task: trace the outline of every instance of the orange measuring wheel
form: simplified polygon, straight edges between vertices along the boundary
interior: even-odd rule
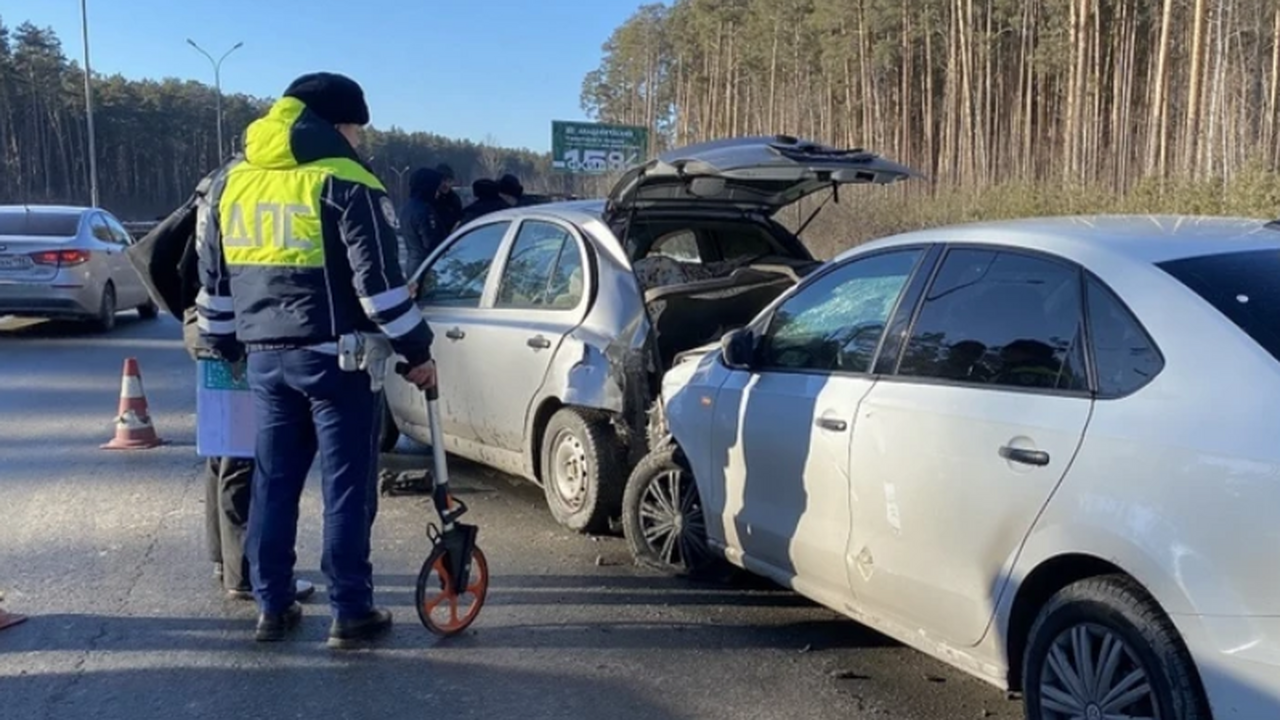
[[[444,637],[456,635],[469,627],[479,614],[486,598],[489,581],[489,572],[485,555],[479,547],[472,545],[469,577],[466,588],[458,589],[449,569],[450,564],[444,543],[437,543],[421,569],[416,585],[416,606],[421,623],[431,632]]]

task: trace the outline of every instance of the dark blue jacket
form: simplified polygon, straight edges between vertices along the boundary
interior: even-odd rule
[[[410,277],[416,272],[433,249],[446,239],[450,230],[439,211],[437,194],[443,181],[443,176],[433,169],[420,168],[410,176],[409,199],[401,210],[401,232],[405,246],[406,255],[405,272]]]
[[[408,292],[398,258],[396,242],[397,216],[382,186],[336,129],[291,96],[278,101],[266,116],[254,122],[246,132],[245,159],[218,176],[208,199],[199,208],[196,231],[202,289],[197,299],[199,331],[222,356],[234,360],[241,345],[250,350],[266,347],[309,347],[329,352],[339,337],[353,332],[382,333],[411,365],[427,362],[433,337]]]

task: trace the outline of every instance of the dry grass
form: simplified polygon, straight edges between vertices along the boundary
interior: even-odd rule
[[[848,188],[841,192],[841,204],[829,204],[804,233],[805,240],[818,257],[828,258],[848,248],[876,238],[917,229],[979,221],[1033,217],[1105,213],[1245,216],[1272,219],[1280,216],[1280,173],[1257,167],[1245,169],[1226,182],[1217,178],[1141,183],[1125,195],[1099,186],[1036,185],[1024,183],[1008,183],[982,189],[936,188],[932,194],[910,185],[889,188]],[[780,219],[794,230],[799,224],[797,218],[808,214],[826,194],[822,192],[817,198],[785,211]]]

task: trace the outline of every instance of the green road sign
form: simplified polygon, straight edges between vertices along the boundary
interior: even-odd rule
[[[648,159],[649,143],[648,128],[590,123],[552,121],[552,167],[554,172],[574,174],[596,175],[623,171]]]

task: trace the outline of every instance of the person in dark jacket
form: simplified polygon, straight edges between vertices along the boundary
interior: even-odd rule
[[[405,273],[411,276],[421,265],[433,249],[447,237],[449,229],[439,211],[440,196],[444,189],[444,177],[434,169],[420,168],[411,173],[409,187],[409,198],[400,212],[401,228],[406,254]]]
[[[491,179],[481,179],[474,181],[472,186],[476,199],[464,210],[461,223],[466,224],[484,215],[509,208],[509,204],[501,198],[498,183]]]
[[[445,229],[446,236],[456,228],[462,216],[463,210],[463,204],[461,198],[453,189],[456,182],[456,175],[449,164],[441,163],[434,169],[442,176],[444,187],[436,202],[437,215],[440,219]]]
[[[508,205],[513,207],[524,205],[524,189],[519,179],[515,175],[507,173],[503,175],[498,182],[498,189],[501,197]]]
[[[395,235],[400,224],[385,188],[357,153],[361,128],[370,121],[363,91],[350,77],[318,72],[297,78],[265,115],[248,126],[244,157],[214,183],[207,208],[202,208],[196,230],[202,292],[197,302],[200,337],[223,359],[234,364],[245,358],[256,427],[255,468],[246,547],[259,613],[256,640],[278,642],[300,623],[302,612],[292,580],[300,496],[319,452],[325,514],[322,568],[328,579],[332,616],[328,645],[340,649],[357,646],[390,630],[392,613],[374,604],[370,533],[377,513],[376,432],[382,402],[371,383],[379,368],[358,371],[342,362],[340,351],[376,350],[384,343],[405,361],[404,378],[419,388],[434,387],[436,374],[430,351],[433,335],[410,297],[398,258]]]
[[[202,341],[198,328],[197,302],[199,298],[200,283],[195,233],[200,204],[208,204],[207,191],[214,181],[229,166],[224,165],[203,178],[189,200],[160,221],[144,238],[129,249],[130,259],[154,295],[169,311],[182,318],[184,346],[194,362],[218,358]],[[251,500],[251,484],[254,468],[253,458],[207,457],[205,467],[205,529],[208,557],[214,566],[214,575],[227,595],[234,600],[253,600],[249,566],[244,551],[244,541]],[[304,580],[295,580],[295,593],[300,600],[315,594],[314,585]]]

